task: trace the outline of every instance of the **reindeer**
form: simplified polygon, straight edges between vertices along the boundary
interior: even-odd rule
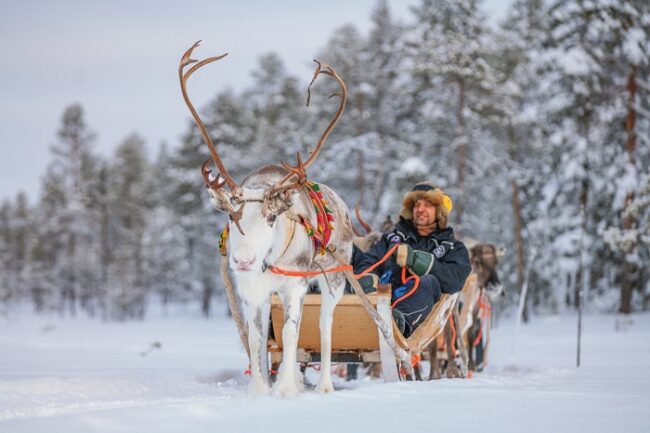
[[[468,368],[473,371],[482,371],[483,364],[482,357],[486,354],[489,343],[489,334],[485,336],[486,346],[482,347],[481,328],[484,324],[488,333],[490,324],[482,321],[489,320],[486,314],[491,310],[493,301],[499,296],[504,296],[504,291],[499,278],[497,270],[499,259],[505,252],[492,244],[478,243],[470,247],[470,259],[473,271],[476,275],[476,282],[473,286],[471,292],[461,294],[460,301],[462,305],[459,322],[460,334],[463,340],[464,347],[467,352]]]
[[[235,279],[237,293],[242,301],[248,337],[245,343],[249,350],[252,376],[248,389],[250,393],[258,395],[270,394],[283,397],[296,396],[303,387],[302,376],[298,371],[297,348],[304,296],[311,282],[317,281],[321,288],[322,302],[320,318],[321,352],[321,375],[316,390],[325,393],[333,391],[331,376],[331,338],[333,311],[344,291],[346,277],[341,273],[333,273],[328,276],[324,272],[308,277],[284,276],[278,270],[285,269],[302,272],[319,271],[339,265],[332,255],[320,253],[306,230],[299,229],[296,225],[316,221],[317,217],[306,183],[306,169],[312,165],[319,153],[323,144],[343,113],[348,95],[345,83],[330,66],[316,60],[317,67],[308,89],[322,73],[334,78],[340,87],[340,104],[337,112],[321,136],[316,147],[304,162],[298,152],[295,167],[283,162],[280,166],[268,165],[251,172],[239,185],[234,181],[223,164],[204,125],[187,95],[186,81],[196,70],[209,63],[222,59],[226,54],[197,61],[190,58],[199,41],[184,53],[179,66],[179,76],[183,97],[210,151],[211,157],[219,172],[216,178],[212,178],[208,160],[202,165],[202,172],[213,207],[229,216],[228,229],[229,266]],[[349,261],[352,250],[353,230],[346,205],[337,194],[325,185],[320,184],[320,190],[327,202],[333,218],[331,235],[327,248]],[[282,361],[277,380],[271,389],[269,382],[267,344],[269,324],[270,297],[275,291],[283,302],[285,322],[282,333],[284,348]],[[197,63],[186,72],[184,68],[193,63]]]
[[[454,330],[450,322],[445,326],[443,347],[447,354],[447,377],[463,377],[466,370],[477,371],[482,369],[482,363],[476,359],[482,357],[483,352],[487,352],[487,342],[485,349],[477,339],[481,340],[482,315],[486,309],[491,309],[492,300],[503,293],[503,288],[500,282],[497,271],[498,259],[503,255],[503,251],[497,249],[494,244],[482,243],[472,239],[463,240],[470,251],[470,261],[472,265],[472,274],[467,278],[469,282],[460,293],[459,303],[460,311],[454,313]],[[431,366],[429,380],[441,378],[441,373],[437,358],[441,346],[435,340],[428,349]],[[454,354],[451,345],[457,348],[460,359],[456,360],[462,365],[454,365]],[[456,341],[452,340],[455,333]],[[488,323],[486,329],[490,329]]]

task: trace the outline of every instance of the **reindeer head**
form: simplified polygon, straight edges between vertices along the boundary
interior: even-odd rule
[[[200,40],[187,50],[180,61],[178,73],[183,97],[209,149],[212,158],[220,173],[214,178],[210,177],[209,160],[205,161],[201,169],[212,205],[218,210],[227,213],[229,217],[229,225],[234,225],[238,230],[230,230],[231,267],[237,272],[247,272],[253,270],[262,269],[264,258],[271,252],[275,245],[283,240],[286,222],[286,218],[279,218],[293,206],[299,195],[299,191],[306,182],[306,170],[314,161],[320,152],[323,144],[342,115],[347,99],[347,87],[343,81],[330,66],[316,60],[317,67],[308,89],[307,105],[309,105],[311,87],[320,74],[329,75],[337,81],[341,88],[341,93],[335,94],[341,97],[339,109],[321,136],[317,145],[304,164],[298,152],[295,167],[282,161],[282,167],[266,166],[248,176],[251,184],[238,185],[227,172],[203,123],[193,106],[187,94],[186,81],[199,68],[209,63],[222,59],[227,54],[198,61],[190,58],[194,49],[199,45]],[[185,72],[185,67],[193,63],[197,63]]]
[[[480,243],[471,248],[471,261],[472,267],[478,278],[478,283],[480,287],[492,292],[501,293],[502,288],[497,271],[497,266],[499,258],[499,254],[496,248],[493,244],[486,244]]]

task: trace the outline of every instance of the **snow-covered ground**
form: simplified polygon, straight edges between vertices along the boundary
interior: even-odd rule
[[[0,319],[0,433],[38,432],[222,432],[406,432],[410,431],[523,432],[650,432],[650,314],[635,315],[626,330],[615,330],[619,316],[587,316],[584,321],[582,367],[575,369],[576,316],[539,317],[521,328],[513,355],[513,322],[503,319],[494,331],[489,365],[486,371],[468,380],[448,380],[386,384],[365,378],[355,382],[337,382],[338,391],[326,396],[307,391],[297,398],[282,400],[269,397],[250,397],[246,395],[245,357],[233,325],[227,318],[200,319],[186,317],[151,319],[144,322],[108,323],[83,318],[61,319],[21,314]]]

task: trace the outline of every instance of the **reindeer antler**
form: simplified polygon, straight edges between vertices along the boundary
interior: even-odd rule
[[[198,61],[190,58],[194,49],[198,47],[201,41],[196,41],[183,55],[179,64],[178,72],[181,88],[183,98],[191,113],[209,150],[213,160],[225,182],[234,193],[240,188],[229,174],[222,162],[205,126],[200,117],[197,113],[187,93],[186,83],[190,76],[200,68],[208,64],[222,59],[228,55],[227,53],[219,56],[211,57]],[[191,68],[186,71],[183,70],[192,63],[196,63]],[[205,178],[206,163],[202,167],[202,172]],[[221,182],[219,189],[223,184]]]
[[[369,224],[367,224],[365,220],[362,217],[360,211],[360,203],[355,204],[355,213],[358,220],[361,226],[365,229],[367,234],[371,233],[372,229]]]
[[[318,64],[308,88],[308,95],[306,105],[309,106],[311,94],[311,86],[313,85],[320,74],[328,75],[334,78],[341,88],[341,93],[334,93],[329,97],[339,96],[341,99],[339,107],[334,117],[330,122],[320,138],[316,148],[310,155],[304,165],[306,169],[311,165],[318,155],[323,144],[341,117],[345,108],[348,96],[348,90],[345,83],[331,66],[314,58],[314,62]]]
[[[306,174],[305,170],[313,163],[320,152],[323,144],[341,117],[346,105],[348,94],[347,87],[345,83],[331,66],[319,60],[313,59],[317,66],[311,81],[308,87],[306,105],[309,106],[311,95],[311,88],[320,74],[324,74],[333,77],[337,82],[341,88],[341,92],[330,95],[330,98],[338,95],[341,99],[339,108],[321,136],[316,147],[310,154],[306,161],[303,164],[299,151],[296,156],[296,167],[292,166],[285,162],[281,162],[282,166],[290,172],[270,190],[275,193],[285,190],[292,189],[304,184],[306,178]],[[296,181],[287,185],[283,185],[293,176],[297,177]]]
[[[207,188],[215,190],[221,189],[225,184],[225,180],[219,182],[221,175],[217,174],[216,178],[211,180],[210,175],[212,171],[208,168],[211,161],[212,160],[208,159],[202,164],[201,171]]]
[[[195,109],[187,93],[186,85],[187,81],[192,74],[202,67],[208,64],[222,59],[227,56],[227,53],[219,56],[211,57],[198,61],[191,58],[193,50],[198,47],[201,41],[197,41],[184,53],[179,64],[178,70],[178,74],[183,98],[198,127],[203,138],[209,149],[211,156],[219,171],[219,173],[214,180],[210,180],[209,158],[202,164],[201,171],[207,187],[217,194],[224,194],[221,190],[226,183],[228,185],[234,197],[238,197],[240,193],[239,185],[234,181],[223,164],[208,132],[204,124]],[[244,234],[239,222],[242,216],[242,208],[235,210],[229,200],[224,200],[227,205],[227,210],[231,218],[243,236]],[[186,71],[185,68],[192,63],[196,63]],[[224,181],[219,181],[222,176]]]

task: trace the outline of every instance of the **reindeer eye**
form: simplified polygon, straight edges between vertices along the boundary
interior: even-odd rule
[[[276,218],[276,215],[274,214],[269,214],[271,215],[267,216],[267,221],[269,225],[271,225],[275,222]]]

